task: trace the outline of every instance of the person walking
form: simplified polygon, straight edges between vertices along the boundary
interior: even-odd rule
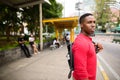
[[[25,44],[24,34],[22,33],[18,39],[18,41],[19,45],[24,52],[25,56],[28,58],[32,57],[31,56],[31,55],[28,48]]]
[[[68,46],[70,43],[70,35],[67,33],[65,37],[66,43]]]
[[[74,59],[74,64],[73,79],[76,80],[96,80],[96,67],[97,61],[95,49],[95,45],[92,41],[91,34],[93,34],[95,30],[96,26],[96,20],[94,16],[92,16],[94,15],[90,13],[86,13],[82,15],[79,20],[80,25],[81,29],[81,33],[77,36],[72,46],[72,50]],[[101,47],[98,49],[100,50],[103,48]]]

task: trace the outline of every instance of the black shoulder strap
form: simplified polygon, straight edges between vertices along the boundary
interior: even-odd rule
[[[74,58],[73,60],[74,56],[73,58],[72,47],[73,43],[72,43],[68,46],[70,46],[70,50],[69,54],[70,58],[70,70],[68,75],[68,79],[70,79],[72,74],[72,72],[74,69]]]
[[[70,79],[72,74],[72,70],[73,71],[71,68],[68,75],[68,79]]]

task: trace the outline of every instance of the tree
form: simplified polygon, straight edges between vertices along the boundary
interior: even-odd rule
[[[62,4],[56,2],[56,0],[49,0],[50,4],[46,3],[43,3],[43,19],[50,18],[57,18],[62,16],[62,12],[63,8]]]
[[[0,7],[1,5],[0,10],[1,10],[0,13],[1,17],[0,15],[0,29],[2,33],[0,34],[3,34],[5,32],[7,36],[7,40],[11,40],[9,39],[10,33],[13,29],[14,30],[16,31],[16,30],[19,24],[19,17],[18,19],[17,13],[18,9],[10,7],[10,6],[5,5],[1,4]]]
[[[50,4],[47,3],[43,3],[43,19],[54,18],[60,18],[62,16],[62,12],[63,8],[62,4],[56,2],[56,0],[49,0]],[[48,32],[50,32],[50,33],[54,31],[54,29],[53,25],[49,24],[47,24],[48,26]],[[42,28],[44,29],[46,28]],[[50,26],[51,26],[51,27],[50,28]],[[44,30],[44,31],[45,31],[46,30]]]
[[[96,13],[97,24],[103,27],[102,28],[103,31],[107,29],[105,29],[105,24],[110,22],[111,16],[112,16],[111,14],[110,5],[109,7],[108,3],[114,0],[95,0],[96,4],[96,8],[95,13],[96,11],[95,15]]]
[[[33,6],[24,8],[21,9],[23,9],[22,12],[22,18],[21,16],[22,22],[26,22],[28,24],[27,27],[28,29],[31,33],[36,32],[36,35],[39,31],[38,27],[39,29],[38,25],[39,27],[39,5],[37,5]],[[44,3],[43,4],[43,19],[53,18],[57,18],[62,16],[62,12],[63,6],[59,3],[58,3],[54,0],[50,0],[50,3],[52,4]],[[54,31],[53,28],[53,26],[52,28],[50,27],[48,27],[48,32],[51,31],[49,32]],[[50,26],[49,24],[48,26]],[[45,29],[44,27],[43,29]]]
[[[27,23],[28,25],[27,24],[28,31],[32,32],[31,33],[35,32],[39,32],[36,30],[38,30],[39,22],[39,7],[40,6],[36,5],[35,6],[23,8],[22,13],[22,18],[21,16],[22,22],[23,22]]]
[[[10,32],[16,32],[21,28],[23,33],[24,29],[23,31],[24,27],[23,24],[25,21],[28,25],[27,24],[28,29],[31,33],[35,32],[38,33],[39,31],[38,27],[39,25],[39,5],[36,5],[23,8],[14,8],[6,5],[0,4],[0,33],[2,36],[5,32],[7,36],[8,41],[9,40]],[[52,18],[57,18],[62,16],[62,12],[63,6],[59,3],[56,2],[56,0],[49,0],[51,4],[45,3],[43,3],[43,19]],[[50,29],[52,28],[48,27],[50,31],[54,31]],[[21,15],[19,16],[18,17],[18,12]]]

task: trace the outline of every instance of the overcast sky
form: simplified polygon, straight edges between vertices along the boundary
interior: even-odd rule
[[[95,2],[94,4],[94,0],[57,0],[57,2],[62,3],[64,7],[63,12],[63,17],[75,16],[76,15],[77,16],[79,12],[77,12],[79,11],[75,9],[75,5],[77,2],[81,2],[82,3],[80,7],[81,7],[82,11],[81,9],[80,14],[87,12],[92,12],[90,11],[94,8],[91,6],[94,6]]]

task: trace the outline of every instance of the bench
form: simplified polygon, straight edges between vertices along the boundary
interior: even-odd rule
[[[59,47],[56,45],[50,45],[50,49],[53,50]]]

